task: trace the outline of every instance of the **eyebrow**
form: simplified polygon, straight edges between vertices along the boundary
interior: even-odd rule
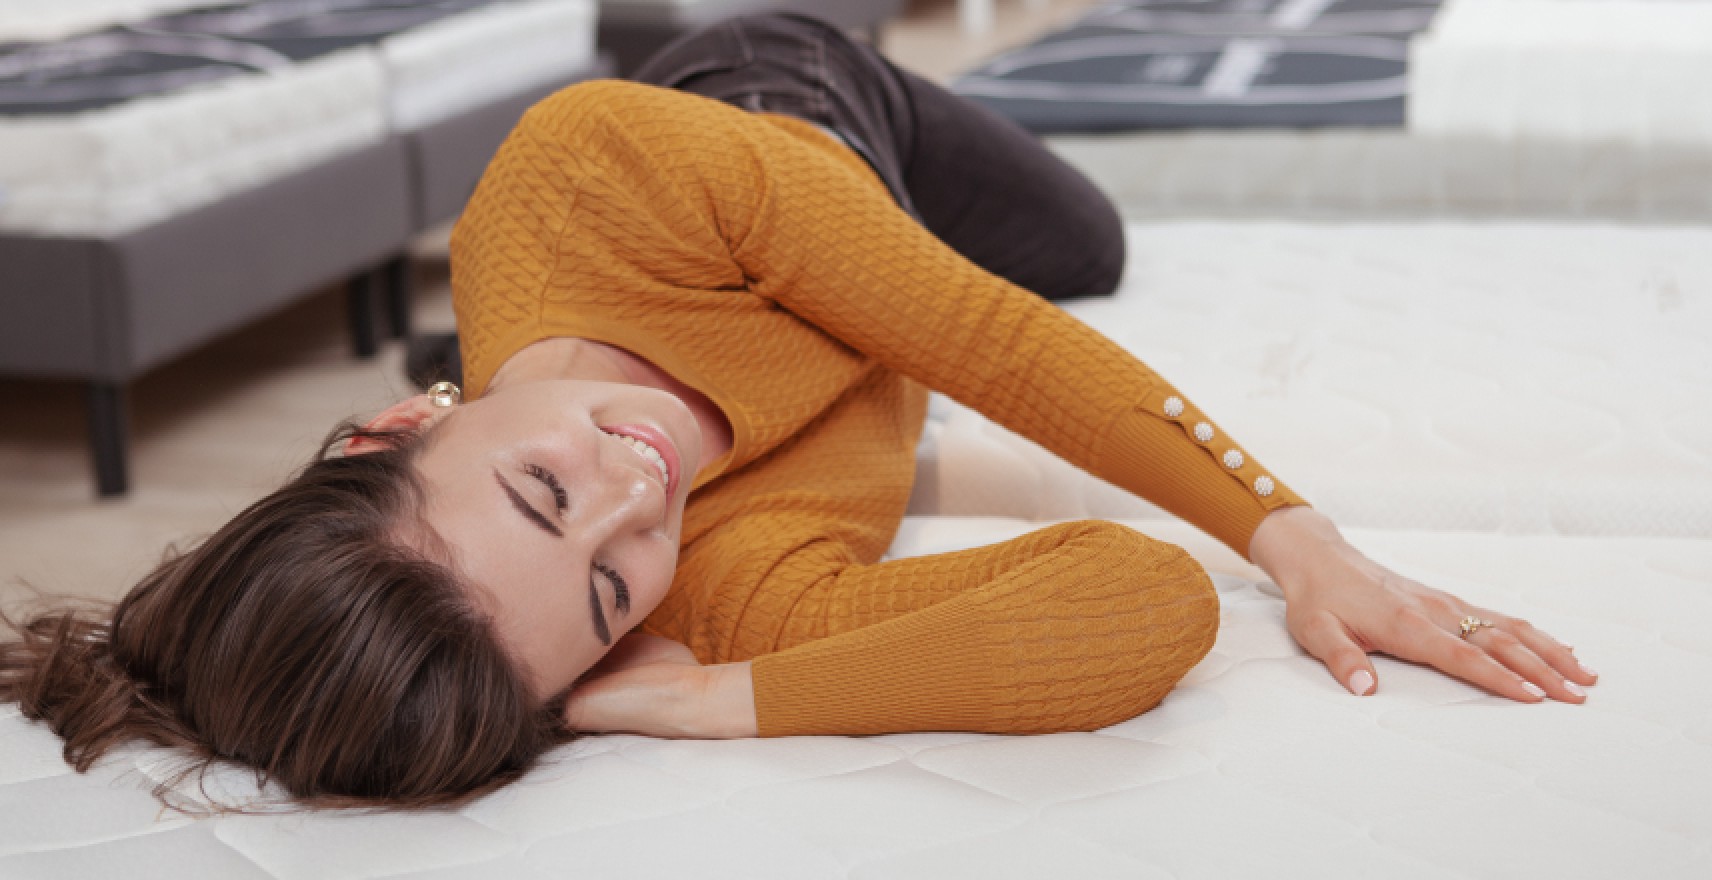
[[[534,524],[555,537],[562,537],[562,533],[559,528],[525,500],[508,481],[495,470],[494,476],[518,511]]]
[[[601,606],[600,598],[591,573],[589,584],[589,600],[596,633],[603,645],[611,646],[611,636]]]
[[[494,476],[513,505],[526,518],[539,527],[556,537],[562,537],[562,531],[535,508],[529,504],[499,472],[495,469]],[[589,596],[593,623],[597,637],[605,647],[611,645],[610,631],[602,609],[598,592],[591,572],[589,582]]]

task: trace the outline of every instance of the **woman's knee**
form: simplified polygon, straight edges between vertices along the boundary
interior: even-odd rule
[[[1124,573],[1125,587],[1134,593],[1134,612],[1160,625],[1149,627],[1150,639],[1163,660],[1167,657],[1173,683],[1204,657],[1216,639],[1220,616],[1220,603],[1214,584],[1204,566],[1182,547],[1149,536],[1121,524],[1093,520],[1101,524],[1100,534],[1113,545],[1110,563]]]
[[[1111,296],[1117,291],[1122,279],[1127,259],[1127,243],[1121,218],[1116,209],[1101,192],[1101,205],[1095,212],[1097,216],[1085,227],[1082,245],[1086,261],[1086,273],[1079,287],[1068,295],[1074,297],[1097,296]]]

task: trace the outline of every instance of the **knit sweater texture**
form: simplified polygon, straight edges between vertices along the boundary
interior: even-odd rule
[[[685,643],[703,664],[751,660],[759,735],[864,734],[924,730],[1024,733],[1098,729],[1151,709],[1214,645],[1219,603],[1205,570],[1182,550],[1115,523],[1092,520],[1056,524],[1000,544],[922,557],[881,561],[906,511],[930,389],[945,393],[1089,472],[1181,516],[1247,557],[1249,539],[1266,513],[1305,501],[1246,453],[1191,401],[1133,355],[1048,301],[974,265],[907,216],[861,157],[808,121],[744,110],[698,95],[613,79],[569,86],[530,109],[496,154],[452,236],[453,291],[469,396],[480,397],[500,364],[529,343],[559,335],[594,339],[635,352],[714,401],[733,425],[733,449],[696,475],[685,512],[679,564],[667,596],[640,628]]]

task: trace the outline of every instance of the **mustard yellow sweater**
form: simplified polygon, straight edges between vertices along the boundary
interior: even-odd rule
[[[569,86],[531,109],[492,160],[452,238],[453,285],[469,395],[481,396],[499,365],[523,346],[550,336],[580,336],[628,348],[709,397],[732,422],[735,446],[691,485],[678,570],[668,595],[641,628],[686,643],[704,664],[751,660],[761,736],[951,730],[1015,733],[1097,729],[1151,709],[1214,644],[1219,604],[1205,571],[1181,550],[1107,521],[1064,522],[995,546],[880,563],[906,510],[929,389],[941,391],[1083,468],[1185,518],[1244,555],[1259,520],[1276,507],[1305,503],[1148,366],[1058,307],[970,263],[904,214],[863,159],[810,123],[783,115],[755,114],[693,94],[611,79]]]

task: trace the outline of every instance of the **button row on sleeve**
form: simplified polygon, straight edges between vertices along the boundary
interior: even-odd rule
[[[1180,397],[1170,396],[1163,402],[1163,413],[1174,420],[1185,412],[1185,403]],[[1263,498],[1272,494],[1276,487],[1272,477],[1263,474],[1255,479],[1253,486],[1256,493]],[[1193,435],[1201,444],[1209,443],[1214,437],[1216,432],[1208,422],[1200,421],[1193,428]],[[1232,470],[1241,469],[1246,459],[1240,450],[1233,448],[1225,452],[1222,459],[1226,467]]]

